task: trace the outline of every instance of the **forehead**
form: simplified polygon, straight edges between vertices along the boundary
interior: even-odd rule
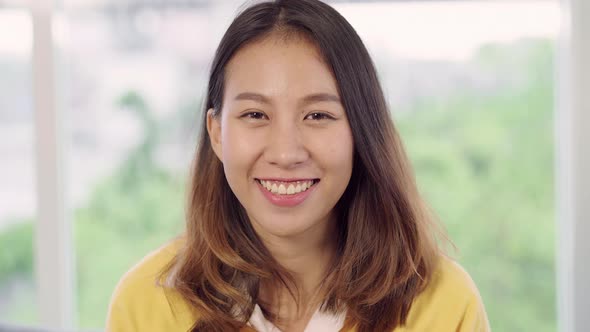
[[[314,43],[303,37],[283,38],[271,35],[263,39],[250,43],[239,50],[226,66],[225,87],[227,94],[232,94],[250,91],[264,93],[270,95],[283,95],[288,94],[293,95],[319,92],[329,92],[337,94],[337,85],[331,70],[324,60]]]

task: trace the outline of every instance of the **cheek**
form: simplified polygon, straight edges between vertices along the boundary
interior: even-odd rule
[[[222,140],[222,154],[225,171],[228,178],[235,178],[238,176],[242,177],[248,174],[250,169],[256,160],[260,149],[260,141],[251,130],[246,130],[230,123],[224,123],[221,136]]]
[[[314,138],[312,157],[316,163],[324,172],[327,187],[338,192],[343,191],[348,184],[352,173],[353,163],[353,155],[354,151],[352,135],[348,128],[339,128],[339,130],[332,130]]]
[[[342,173],[350,172],[352,168],[353,154],[354,153],[352,136],[350,131],[347,127],[332,134],[322,140],[324,148],[324,154],[325,158],[323,158],[326,165],[330,165],[333,169],[340,169]]]

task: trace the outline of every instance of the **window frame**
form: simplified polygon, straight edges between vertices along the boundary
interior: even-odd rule
[[[556,88],[555,123],[555,149],[556,224],[557,253],[556,257],[558,329],[563,332],[583,332],[590,324],[590,317],[587,313],[587,309],[590,305],[590,288],[587,283],[590,278],[590,267],[586,264],[590,251],[590,243],[586,238],[590,233],[590,183],[590,154],[585,142],[590,142],[590,96],[585,90],[590,84],[590,63],[585,59],[590,59],[590,22],[586,19],[590,13],[590,3],[585,0],[561,0],[562,28],[557,50],[557,60],[555,66],[557,82]]]
[[[33,25],[33,36],[32,59],[34,120],[37,208],[37,217],[34,226],[34,261],[39,321],[40,326],[59,329],[72,327],[74,315],[74,288],[72,229],[68,212],[65,192],[66,184],[64,152],[65,144],[63,125],[63,109],[57,105],[55,54],[53,36],[53,22],[54,2],[50,0],[38,0],[31,3],[29,8]]]

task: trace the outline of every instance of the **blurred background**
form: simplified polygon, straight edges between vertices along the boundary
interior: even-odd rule
[[[57,144],[63,158],[62,179],[56,190],[64,196],[64,219],[70,230],[71,246],[64,259],[72,261],[72,281],[66,286],[73,296],[73,313],[67,324],[76,330],[103,329],[109,300],[117,281],[136,261],[182,230],[185,181],[194,151],[209,65],[220,37],[244,1],[238,0],[217,1],[209,0],[61,0],[50,4],[52,32],[34,37],[32,1],[0,0],[0,323],[42,325],[38,281],[45,271],[35,271],[37,256],[35,236],[39,219],[37,177],[44,175],[37,150],[43,150],[45,142],[35,139],[40,127],[35,123],[35,99],[43,92],[34,91],[33,45],[42,37],[51,45],[55,71],[49,88],[55,95],[56,123],[62,135]],[[494,1],[460,1],[328,1],[350,21],[365,42],[376,63],[393,116],[415,168],[420,189],[435,210],[458,249],[455,257],[469,271],[479,288],[494,331],[557,331],[554,177],[554,69],[556,42],[560,32],[560,4],[558,0]]]

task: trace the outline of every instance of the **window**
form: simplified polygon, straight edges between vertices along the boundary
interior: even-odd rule
[[[458,251],[453,254],[472,276],[478,286],[487,310],[492,328],[499,331],[556,331],[556,322],[554,202],[553,79],[554,48],[559,31],[559,4],[551,1],[505,2],[483,1],[347,3],[336,6],[358,31],[374,57],[396,123],[414,166],[419,187],[445,226]]]
[[[419,186],[459,250],[454,254],[478,284],[494,331],[556,331],[554,174],[553,105],[555,51],[560,22],[560,7],[558,1],[476,1],[335,1],[331,2],[359,32],[374,58],[395,121],[414,166]],[[110,295],[120,276],[136,261],[182,229],[185,180],[194,149],[208,69],[216,44],[242,1],[95,1],[69,0],[52,10],[56,71],[57,99],[65,131],[66,186],[57,189],[65,194],[74,245],[72,255],[76,283],[70,285],[75,295],[74,326],[92,329],[103,327]],[[33,36],[32,22],[29,9],[8,9],[23,3],[0,1],[0,212],[0,322],[38,323],[37,290],[34,273],[34,235],[36,214],[35,159],[31,51]]]
[[[184,225],[183,217],[184,191],[187,171],[194,152],[201,105],[210,61],[226,20],[210,18],[220,16],[218,5],[196,3],[184,6],[172,2],[161,7],[154,4],[134,5],[117,2],[109,9],[98,6],[83,6],[73,1],[64,10],[63,23],[67,32],[63,53],[68,64],[65,82],[67,94],[60,96],[71,125],[69,180],[71,190],[77,287],[76,298],[79,325],[84,328],[100,328],[104,323],[111,294],[117,282],[124,272],[148,252],[158,247],[181,230]],[[218,34],[202,34],[201,31],[218,31]]]

